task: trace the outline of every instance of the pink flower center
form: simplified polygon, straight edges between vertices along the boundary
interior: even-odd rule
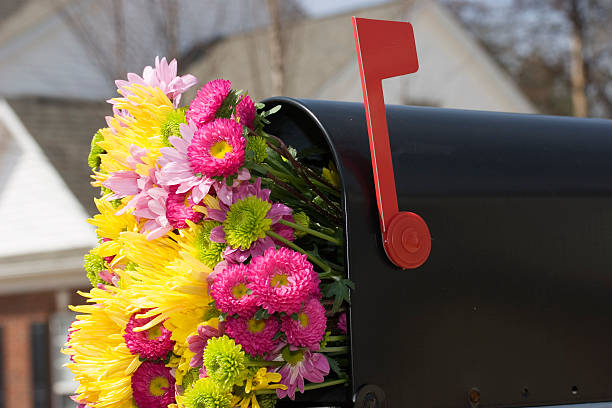
[[[270,282],[271,287],[276,287],[285,286],[289,285],[288,276],[288,275],[280,273],[276,273],[272,278]]]
[[[266,326],[266,322],[262,320],[258,320],[254,318],[251,318],[248,322],[248,330],[252,333],[258,333],[264,330]]]
[[[309,322],[308,316],[304,313],[300,313],[298,316],[298,320],[303,328],[307,327]]]
[[[218,159],[223,159],[227,153],[231,153],[233,149],[232,150],[232,146],[225,141],[221,140],[213,144],[210,148],[210,154],[214,157]]]
[[[239,299],[246,295],[246,293],[247,289],[245,284],[243,283],[239,283],[232,288],[232,292],[233,296],[237,299]]]
[[[167,378],[159,376],[152,379],[149,384],[149,393],[153,396],[161,396],[165,394],[169,387],[169,382]]]

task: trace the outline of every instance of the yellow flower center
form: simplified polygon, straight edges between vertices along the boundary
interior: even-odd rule
[[[190,207],[189,199],[191,195],[191,191],[190,191],[185,195],[184,202],[184,206],[186,207]]]
[[[285,286],[289,285],[288,279],[288,275],[279,273],[275,274],[277,275],[274,275],[269,284],[273,287]]]
[[[232,293],[235,298],[239,299],[247,294],[246,293],[247,289],[245,284],[243,283],[239,283],[239,284],[234,286],[232,289]]]
[[[248,322],[248,330],[253,333],[258,333],[264,330],[265,326],[266,326],[265,321],[261,320],[258,320],[254,318],[250,318]]]
[[[153,340],[159,337],[162,333],[161,329],[161,325],[157,325],[147,330],[147,336],[148,340]]]
[[[302,327],[304,327],[308,326],[309,321],[308,317],[305,313],[301,313],[298,315],[298,319]]]
[[[210,150],[210,154],[214,157],[219,159],[223,159],[226,154],[232,152],[232,146],[230,145],[225,141],[219,141],[217,142],[211,146]]]
[[[164,394],[168,390],[169,386],[169,381],[164,377],[159,376],[161,377],[156,377],[152,379],[149,385],[149,393],[154,396],[160,396]]]

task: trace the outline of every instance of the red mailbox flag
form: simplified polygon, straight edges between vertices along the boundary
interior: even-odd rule
[[[431,247],[431,240],[428,227],[421,217],[411,212],[399,212],[389,139],[382,86],[382,79],[413,73],[419,69],[412,26],[408,23],[359,18],[353,17],[353,26],[362,85],[370,145],[375,187],[384,246],[388,257],[396,265],[402,268],[417,268],[427,260]]]

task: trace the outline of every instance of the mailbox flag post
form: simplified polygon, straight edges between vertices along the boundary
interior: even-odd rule
[[[431,240],[429,230],[424,220],[413,212],[399,212],[382,86],[382,79],[413,73],[418,70],[418,62],[412,26],[409,23],[359,18],[353,17],[353,27],[362,85],[375,187],[384,247],[388,257],[394,264],[404,269],[420,267],[427,259],[431,248]]]

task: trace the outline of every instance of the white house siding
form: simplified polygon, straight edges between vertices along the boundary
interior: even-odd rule
[[[88,215],[64,183],[39,147],[34,141],[5,100],[0,100],[0,120],[11,133],[21,152],[20,159],[15,163],[8,180],[4,182],[0,191],[0,258],[22,255],[89,247],[96,244],[94,228],[85,222]]]

